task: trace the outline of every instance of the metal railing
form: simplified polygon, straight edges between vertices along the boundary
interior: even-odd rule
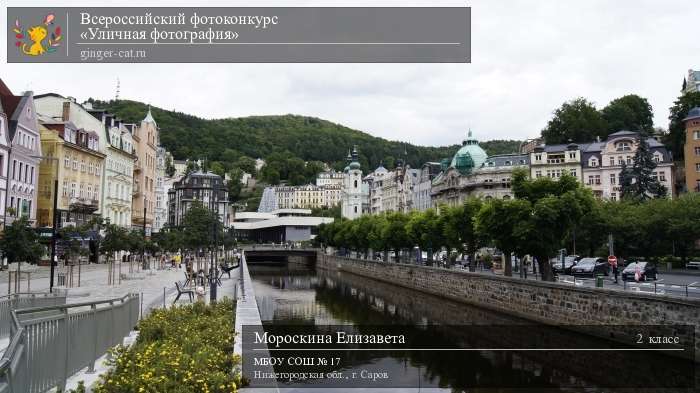
[[[11,335],[10,344],[0,360],[0,393],[18,393],[22,392],[41,393],[57,387],[64,390],[68,377],[87,367],[89,372],[94,371],[95,361],[110,348],[122,342],[136,324],[139,317],[139,294],[128,294],[123,297],[109,300],[73,304],[22,309],[12,311]]]
[[[66,297],[48,293],[17,293],[9,295],[0,296],[0,338],[5,338],[10,336],[11,331],[12,311],[17,309],[24,308],[40,307],[61,305],[66,303]]]

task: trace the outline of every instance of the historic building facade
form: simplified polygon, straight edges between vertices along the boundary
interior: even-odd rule
[[[9,120],[10,116],[3,110],[2,100],[0,100],[0,224],[5,221],[7,189],[8,181],[8,164],[11,142],[9,135]]]
[[[570,175],[582,182],[581,147],[577,144],[572,143],[568,144],[544,145],[537,146],[529,153],[530,169],[530,174],[531,178],[537,178],[545,176],[550,178],[557,179],[564,174]]]
[[[177,226],[181,225],[185,215],[195,201],[201,202],[204,207],[212,211],[216,212],[225,227],[229,227],[231,221],[228,206],[228,192],[221,177],[211,172],[196,171],[187,175],[180,180],[175,182],[172,187],[168,192],[168,225],[173,226]]]
[[[36,223],[37,203],[38,168],[42,152],[34,97],[32,92],[26,92],[19,96],[15,96],[7,86],[0,79],[0,101],[8,119],[7,134],[11,149],[8,155],[8,177],[7,192],[5,199],[6,209],[12,209],[14,214],[5,213],[4,224],[9,224],[17,217],[26,216],[33,225]]]
[[[136,154],[133,173],[134,182],[132,196],[132,226],[136,229],[146,228],[147,235],[153,228],[155,215],[156,199],[155,191],[156,183],[156,162],[158,134],[158,128],[149,107],[146,117],[133,129],[133,138]]]
[[[300,208],[304,209],[323,208],[330,208],[338,205],[341,200],[341,185],[331,184],[321,186],[310,184],[301,186],[281,186],[272,188],[277,202],[276,206],[281,209],[287,209]]]
[[[355,146],[348,158],[349,163],[345,168],[343,172],[344,176],[341,197],[341,211],[342,217],[350,219],[358,218],[363,213],[362,206],[363,208],[362,175],[361,166],[358,160],[358,153]]]
[[[441,164],[436,162],[428,162],[423,164],[420,170],[417,183],[414,187],[412,197],[413,199],[412,210],[424,211],[432,207],[431,190],[433,179],[441,172]]]
[[[620,131],[609,135],[606,141],[586,144],[581,145],[582,152],[582,174],[583,184],[591,189],[596,197],[615,200],[621,199],[620,174],[623,165],[631,166],[639,144],[640,133],[629,131]],[[673,162],[669,151],[660,143],[653,138],[646,138],[656,166],[652,174],[668,191],[668,196],[673,197]]]
[[[700,192],[700,107],[694,107],[684,119],[686,132],[686,137],[684,149],[685,165],[686,188],[690,192]]]
[[[329,186],[333,185],[338,186],[342,186],[344,177],[343,173],[331,170],[329,171],[325,171],[318,174],[316,180],[316,186]]]
[[[105,154],[100,152],[98,133],[79,128],[69,120],[61,121],[41,116],[40,123],[42,152],[55,160],[43,160],[40,167],[40,177],[38,205],[38,225],[42,227],[53,227],[53,202],[54,182],[58,179],[57,222],[57,229],[69,225],[83,225],[99,214],[100,202]]]
[[[133,140],[131,133],[136,125],[123,123],[113,115],[102,111],[96,111],[92,113],[102,121],[106,135],[106,150],[105,169],[103,179],[102,206],[103,218],[112,224],[131,229],[132,219],[132,199],[134,163],[136,159]]]
[[[155,198],[154,225],[153,232],[159,232],[168,221],[168,198],[167,193],[173,182],[167,182],[166,169],[166,162],[168,153],[164,148],[159,146],[157,149],[156,160],[156,179]]]

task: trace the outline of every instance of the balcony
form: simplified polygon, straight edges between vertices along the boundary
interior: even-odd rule
[[[71,197],[69,207],[70,211],[89,214],[93,213],[99,209],[99,201],[95,199],[90,199],[82,197]]]

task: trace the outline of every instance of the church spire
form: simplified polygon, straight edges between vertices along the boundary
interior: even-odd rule
[[[150,105],[148,105],[148,111],[145,118],[141,121],[143,122],[150,123],[154,123],[152,124],[156,125],[156,122],[153,117],[152,114]]]

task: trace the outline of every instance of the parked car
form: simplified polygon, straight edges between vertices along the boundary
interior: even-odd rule
[[[622,272],[621,276],[623,281],[635,281],[635,273],[639,267],[640,275],[640,281],[645,281],[648,279],[657,280],[658,276],[657,268],[654,264],[644,261],[638,261],[636,262],[632,262],[627,265]]]
[[[559,258],[553,258],[549,261],[551,262],[553,271],[557,274],[562,274],[569,275],[571,274],[571,270],[577,263],[580,257],[576,255],[570,255],[565,257],[564,262],[564,267],[562,270],[562,264]]]
[[[594,277],[600,274],[608,276],[610,272],[610,267],[606,259],[602,258],[592,257],[590,258],[583,258],[578,261],[575,266],[572,267],[571,270],[572,275],[577,276],[590,276]]]

